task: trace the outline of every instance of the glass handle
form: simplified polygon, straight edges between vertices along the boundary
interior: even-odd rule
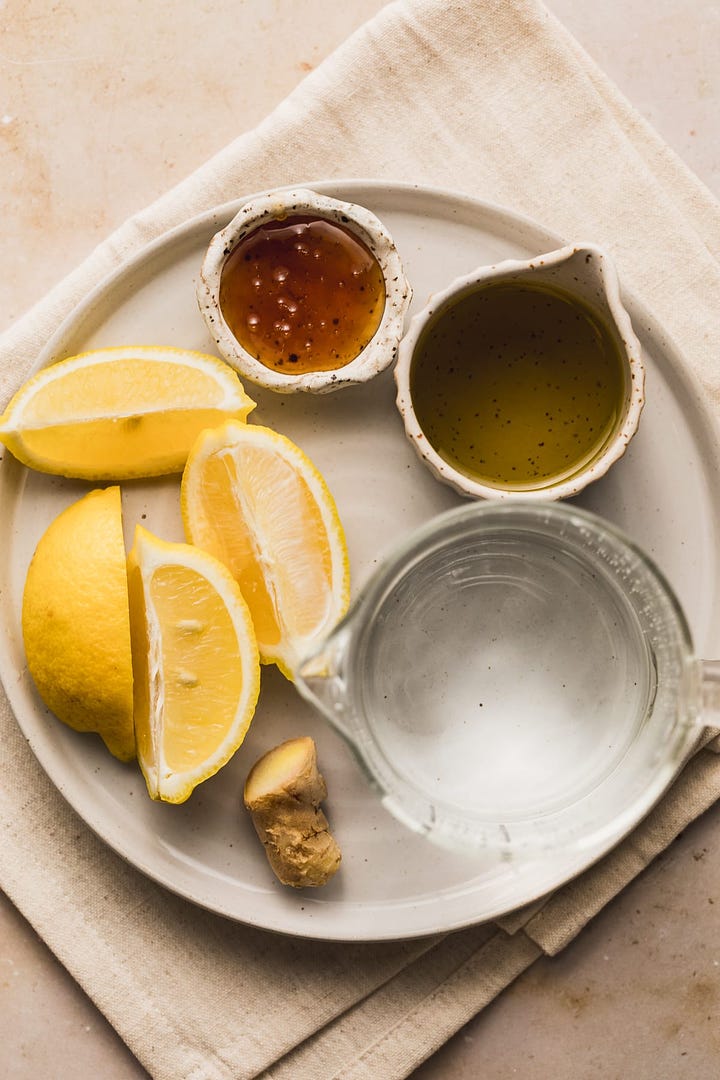
[[[700,702],[701,706],[699,719],[704,727],[720,728],[720,660],[705,660],[700,662]]]

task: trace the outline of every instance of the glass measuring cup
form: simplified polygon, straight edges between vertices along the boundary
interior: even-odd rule
[[[669,585],[647,556],[610,524],[595,515],[564,504],[516,502],[473,503],[445,513],[418,530],[386,560],[327,641],[300,665],[295,685],[342,733],[387,808],[407,825],[441,844],[463,850],[494,847],[507,854],[591,848],[621,837],[654,805],[697,742],[720,678],[717,665],[696,660],[686,619]]]

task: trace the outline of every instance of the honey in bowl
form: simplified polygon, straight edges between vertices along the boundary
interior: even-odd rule
[[[386,297],[383,273],[374,255],[357,236],[337,222],[315,216],[297,215],[268,220],[239,240],[225,260],[220,279],[219,304],[224,320],[241,346],[266,367],[289,375],[340,369],[356,358],[371,340],[382,320]]]
[[[598,315],[582,302],[560,290],[524,282],[494,282],[460,295],[431,318],[415,346],[410,372],[410,391],[417,422],[428,441],[451,467],[488,486],[519,491],[541,489],[573,475],[598,456],[616,432],[625,409],[628,392],[626,366],[615,337]]]

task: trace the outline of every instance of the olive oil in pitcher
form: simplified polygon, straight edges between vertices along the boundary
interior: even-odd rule
[[[449,464],[481,482],[521,491],[553,484],[583,467],[602,451],[621,419],[628,392],[625,367],[615,338],[597,315],[581,301],[561,291],[525,282],[492,283],[465,293],[431,319],[416,347],[410,375],[411,394],[418,422],[429,442]]]

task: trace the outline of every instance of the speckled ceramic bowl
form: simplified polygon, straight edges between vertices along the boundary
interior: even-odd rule
[[[225,228],[214,236],[207,250],[197,286],[197,297],[200,309],[220,353],[241,375],[254,383],[281,393],[305,392],[322,393],[370,380],[395,360],[412,292],[394,242],[384,225],[365,207],[338,200],[307,189],[271,191],[248,202]],[[385,302],[379,324],[370,339],[350,361],[330,370],[280,371],[263,363],[239,341],[227,322],[220,303],[221,281],[226,262],[238,244],[255,230],[275,220],[281,221],[295,216],[327,219],[358,238],[376,260],[384,280]]]
[[[524,261],[508,260],[496,265],[484,266],[452,282],[447,288],[433,295],[423,310],[414,316],[400,346],[395,371],[398,405],[410,443],[436,476],[466,496],[494,499],[515,498],[551,500],[574,496],[590,483],[602,476],[623,454],[636,431],[643,406],[645,375],[640,345],[621,300],[617,275],[608,254],[594,244],[577,244]],[[533,288],[575,302],[605,333],[622,366],[617,405],[596,447],[561,475],[520,484],[493,478],[490,482],[462,468],[457,459],[444,447],[436,446],[418,418],[413,392],[413,367],[421,353],[425,333],[442,334],[443,348],[437,355],[437,376],[438,408],[443,391],[444,367],[450,372],[457,343],[451,313],[457,304],[472,294],[496,284]],[[543,414],[539,412],[537,435],[543,440]],[[473,433],[479,444],[484,435],[479,422]],[[577,424],[583,420],[578,409]],[[460,422],[453,414],[450,422]]]

